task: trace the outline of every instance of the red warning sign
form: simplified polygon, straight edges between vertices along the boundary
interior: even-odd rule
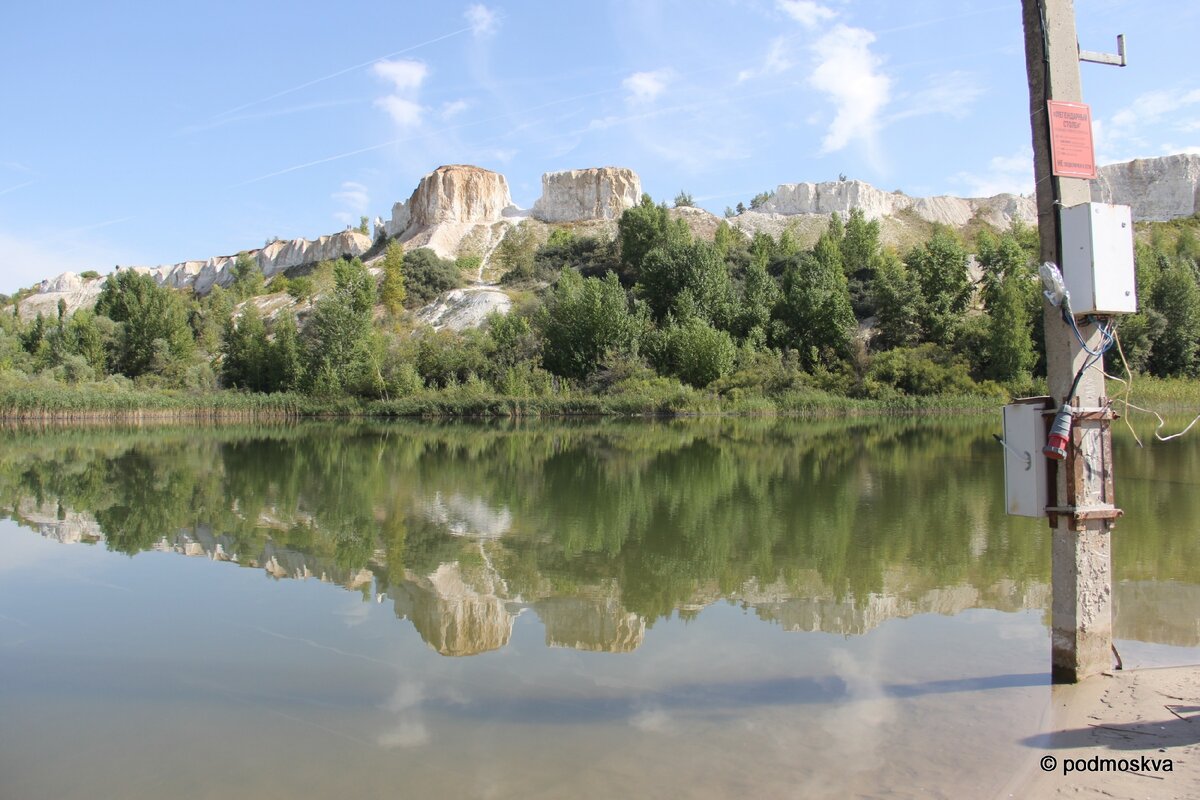
[[[1047,104],[1050,127],[1052,174],[1059,177],[1094,179],[1096,174],[1091,122],[1089,105],[1081,103],[1049,100]]]

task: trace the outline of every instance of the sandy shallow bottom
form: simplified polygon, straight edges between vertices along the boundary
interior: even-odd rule
[[[1012,785],[1002,796],[1037,798],[1079,797],[1088,798],[1149,798],[1168,800],[1200,797],[1200,665],[1106,673],[1076,686],[1053,687],[1051,694],[1052,708],[1047,732],[1029,741],[1040,752],[1039,757],[1054,758],[1055,767],[1047,772],[1040,763]],[[1111,766],[1099,772],[1106,761],[1124,762],[1133,770],[1113,771]],[[1168,772],[1164,760],[1172,764]]]

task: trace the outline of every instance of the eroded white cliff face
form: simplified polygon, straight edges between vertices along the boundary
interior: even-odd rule
[[[642,194],[640,177],[631,169],[619,167],[603,167],[546,173],[542,177],[542,194],[530,213],[536,219],[550,223],[556,223],[619,218],[623,212],[640,201]]]
[[[443,258],[454,258],[461,255],[481,255],[493,249],[507,230],[507,221],[519,216],[519,210],[512,202],[506,178],[499,173],[469,165],[445,165],[424,176],[408,200],[394,205],[390,221],[376,220],[376,238],[381,235],[401,241],[409,249],[427,247]]]
[[[272,242],[262,248],[246,251],[247,255],[255,260],[265,277],[269,278],[292,267],[347,257],[361,256],[370,249],[371,239],[357,231],[348,230],[336,234],[321,236],[314,240],[300,239]],[[204,261],[189,261],[154,267],[118,267],[117,271],[130,270],[149,275],[160,284],[173,288],[190,289],[199,294],[206,294],[216,285],[227,286],[234,280],[233,268],[237,255],[215,256]],[[48,317],[56,313],[59,298],[66,303],[67,313],[93,306],[108,276],[87,280],[74,273],[66,273],[41,282],[36,293],[22,301],[20,311],[22,318],[33,319],[39,312]]]
[[[1131,205],[1134,220],[1162,221],[1189,216],[1200,211],[1200,154],[1179,154],[1156,158],[1136,160],[1100,167],[1097,178],[1091,185],[1092,199],[1097,202]]]
[[[974,199],[945,196],[914,198],[899,192],[885,192],[861,181],[849,180],[835,182],[783,184],[776,189],[774,196],[759,208],[757,212],[787,215],[830,215],[836,212],[845,218],[853,208],[861,209],[867,219],[872,220],[895,216],[904,211],[911,211],[926,221],[961,227],[977,217],[996,227],[1006,228],[1015,220],[1032,224],[1036,219],[1036,205],[1032,197],[1007,194]]]

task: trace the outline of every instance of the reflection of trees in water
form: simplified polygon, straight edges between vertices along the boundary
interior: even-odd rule
[[[448,650],[470,650],[512,623],[492,583],[503,582],[503,600],[533,602],[540,617],[575,621],[554,634],[555,640],[641,641],[637,623],[621,615],[651,621],[723,596],[746,599],[759,587],[754,602],[764,615],[800,629],[819,603],[887,611],[877,597],[924,598],[943,587],[970,586],[981,603],[1002,584],[1016,594],[1048,579],[1048,535],[1041,524],[1003,515],[999,463],[989,418],[887,421],[721,420],[512,424],[425,423],[304,425],[289,428],[3,433],[0,445],[0,502],[14,508],[23,501],[93,514],[112,549],[134,553],[180,531],[211,529],[242,563],[259,562],[268,547],[302,554],[330,571],[351,575],[368,565],[392,597],[428,595],[410,615],[447,615],[437,604],[474,596],[480,609],[457,606],[466,621],[442,637]],[[1163,474],[1199,482],[1200,460],[1190,452],[1172,469],[1140,454],[1119,500],[1128,513],[1117,533],[1118,577],[1124,551],[1132,578],[1155,574],[1198,583],[1196,537],[1168,535],[1171,524],[1196,517],[1197,492],[1173,493],[1170,507],[1161,507]],[[477,617],[496,630],[468,646],[454,640]],[[464,591],[439,593],[435,576],[452,564]],[[481,553],[486,556],[488,576],[475,568]],[[562,598],[590,598],[583,604],[562,604]]]

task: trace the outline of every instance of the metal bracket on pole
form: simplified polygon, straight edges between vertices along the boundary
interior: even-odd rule
[[[1078,54],[1079,60],[1095,63],[1105,64],[1123,67],[1127,65],[1124,33],[1117,35],[1117,54],[1115,55],[1096,51],[1090,51],[1079,49]]]

